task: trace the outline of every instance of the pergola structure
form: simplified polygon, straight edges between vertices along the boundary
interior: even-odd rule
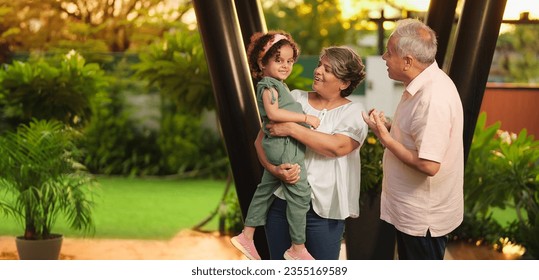
[[[261,125],[255,98],[254,86],[249,71],[245,49],[248,40],[253,33],[267,30],[259,0],[193,0],[194,6],[206,56],[217,106],[217,112],[231,164],[240,206],[244,217],[252,197],[262,175],[262,170],[253,144]],[[457,24],[456,40],[449,40],[455,16],[454,12],[458,0],[431,0],[427,15],[426,22],[439,36],[439,51],[437,55],[438,64],[448,73],[458,88],[464,108],[464,137],[465,159],[467,158],[489,73],[506,3],[506,0],[465,1],[462,13]],[[255,243],[263,260],[270,258],[263,230],[256,230]],[[454,53],[446,55],[450,48]],[[454,46],[449,46],[449,41],[454,42]]]

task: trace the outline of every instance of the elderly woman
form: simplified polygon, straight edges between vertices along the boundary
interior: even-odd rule
[[[272,136],[291,136],[306,145],[305,165],[309,184],[312,190],[310,211],[307,213],[306,244],[307,249],[315,259],[337,260],[339,256],[346,217],[359,217],[360,169],[359,149],[367,135],[368,127],[360,115],[364,108],[361,103],[353,102],[347,98],[365,77],[364,66],[358,54],[348,47],[330,47],[324,49],[321,53],[318,65],[314,71],[313,91],[292,90],[291,94],[302,106],[305,114],[318,116],[321,121],[319,127],[314,130],[292,122],[270,124],[266,126]],[[288,223],[286,217],[286,201],[278,188],[268,214],[265,229],[271,259],[282,259],[291,241],[288,232]],[[299,166],[286,163],[275,166],[268,161],[263,151],[261,142],[264,134],[260,132],[255,143],[258,156],[265,170],[288,184],[294,184],[299,178]]]

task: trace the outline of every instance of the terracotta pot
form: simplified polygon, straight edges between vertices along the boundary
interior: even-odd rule
[[[59,234],[52,234],[53,238],[49,239],[41,240],[27,240],[20,236],[16,238],[16,245],[20,260],[59,260],[61,245],[62,247],[63,236]]]

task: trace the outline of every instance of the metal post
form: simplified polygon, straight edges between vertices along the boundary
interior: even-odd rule
[[[254,142],[261,125],[246,55],[243,45],[239,24],[233,0],[194,0],[193,3],[197,19],[198,27],[203,40],[203,44],[217,106],[217,111],[234,177],[235,185],[242,213],[245,218],[249,204],[262,175],[262,168],[259,162],[254,146]],[[263,230],[257,230],[255,236],[255,243],[262,258],[267,259],[269,254],[265,237]]]
[[[379,55],[383,55],[385,51],[385,44],[384,40],[385,36],[384,21],[385,23],[386,19],[384,15],[384,10],[382,9],[380,13],[380,18],[378,22],[377,20],[377,25],[378,45],[378,53]]]
[[[262,8],[260,5],[258,0],[235,0],[235,4],[239,21],[245,48],[247,48],[250,41],[250,37],[257,32],[267,32],[267,29],[265,19]]]
[[[455,11],[458,1],[459,0],[431,0],[429,6],[426,20],[426,24],[432,28],[437,34],[438,44],[438,50],[436,56],[436,60],[439,66],[442,67],[444,63],[445,56],[448,48],[450,36],[453,25],[455,21]]]
[[[457,27],[457,38],[454,52],[451,60],[449,74],[457,86],[464,108],[464,144],[465,160],[467,159],[473,135],[489,73],[496,44],[506,4],[506,0],[485,0],[481,1],[465,1],[463,11]]]

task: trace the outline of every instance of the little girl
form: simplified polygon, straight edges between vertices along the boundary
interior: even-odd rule
[[[296,122],[314,128],[319,127],[320,121],[318,117],[304,114],[301,105],[293,99],[288,88],[283,81],[291,75],[292,68],[299,55],[299,48],[288,33],[271,31],[265,34],[256,32],[251,38],[247,52],[250,69],[253,77],[257,82],[256,96],[258,108],[262,119],[262,128],[265,134],[262,144],[268,160],[275,165],[283,163],[298,163],[301,168],[300,180],[294,185],[285,184],[265,169],[260,184],[258,185],[250,204],[242,233],[231,239],[232,244],[249,258],[259,260],[260,258],[254,245],[253,236],[256,227],[265,225],[267,212],[274,198],[273,194],[282,183],[282,189],[287,202],[287,217],[292,244],[283,257],[288,260],[314,260],[305,247],[305,236],[306,214],[310,207],[311,191],[307,181],[304,163],[305,146],[291,137],[272,137],[265,127],[268,122]]]

